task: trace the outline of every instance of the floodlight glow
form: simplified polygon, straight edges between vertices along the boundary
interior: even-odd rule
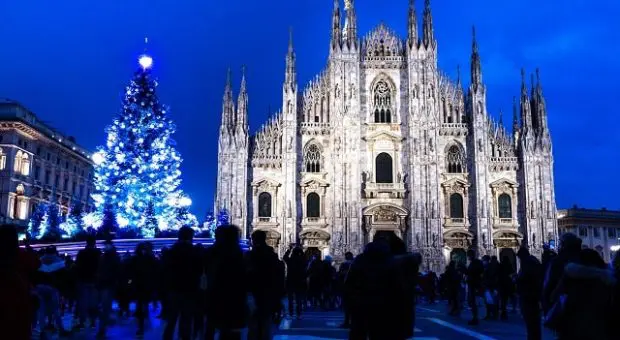
[[[152,57],[149,57],[151,56],[145,54],[145,55],[140,56],[139,61],[139,63],[144,70],[148,69],[152,67],[153,61]]]

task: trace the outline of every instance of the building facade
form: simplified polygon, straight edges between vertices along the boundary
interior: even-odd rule
[[[420,30],[414,4],[410,1],[407,38],[403,40],[382,23],[363,38],[358,37],[356,13],[353,1],[347,0],[343,11],[338,1],[334,3],[328,61],[324,69],[300,91],[297,83],[295,50],[291,38],[286,56],[285,77],[282,90],[282,108],[251,137],[248,133],[248,96],[244,76],[235,105],[229,73],[224,96],[219,141],[217,192],[215,210],[228,209],[234,223],[242,227],[244,234],[256,229],[266,230],[271,243],[282,253],[291,243],[300,243],[310,251],[341,257],[348,250],[358,253],[378,233],[394,233],[405,241],[409,249],[422,252],[427,267],[441,268],[452,255],[474,247],[481,254],[498,254],[502,251],[512,252],[521,244],[540,244],[558,238],[553,178],[553,156],[544,97],[538,76],[528,91],[523,72],[520,98],[514,100],[512,133],[490,116],[486,104],[487,93],[474,32],[471,56],[471,82],[465,89],[460,78],[451,81],[437,66],[439,43],[435,40],[430,1],[426,1]]]
[[[581,238],[583,248],[595,249],[602,257],[605,261],[610,262],[620,243],[620,211],[606,210],[608,209],[587,209],[574,206],[574,208],[558,210],[558,227],[560,235],[569,232],[573,233]]]
[[[0,220],[4,223],[12,223],[25,227],[31,214],[39,203],[56,203],[64,216],[75,202],[81,203],[87,212],[91,207],[89,196],[93,189],[92,179],[93,173],[92,163],[86,150],[77,145],[74,138],[66,137],[43,122],[33,113],[17,102],[0,98]]]

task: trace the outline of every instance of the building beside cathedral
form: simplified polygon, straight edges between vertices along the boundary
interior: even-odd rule
[[[420,30],[413,0],[409,7],[407,40],[403,40],[382,23],[364,37],[358,35],[355,5],[347,0],[343,10],[336,0],[333,8],[328,62],[324,69],[301,90],[297,84],[294,44],[289,42],[282,93],[282,108],[252,136],[248,130],[248,98],[245,76],[235,105],[229,73],[224,95],[219,143],[216,210],[228,209],[233,223],[241,227],[245,237],[253,230],[265,230],[272,245],[281,253],[292,243],[300,243],[310,252],[340,257],[348,250],[358,253],[378,234],[393,233],[404,240],[409,250],[421,251],[427,268],[442,269],[451,256],[463,256],[466,249],[475,248],[480,254],[511,255],[521,244],[528,244],[536,255],[545,243],[558,238],[554,189],[552,148],[544,96],[538,74],[528,90],[523,71],[520,98],[514,100],[511,133],[504,125],[501,118],[496,122],[487,111],[487,94],[475,32],[472,43],[470,84],[465,88],[460,79],[451,80],[437,68],[439,45],[435,39],[430,1],[426,0]]]

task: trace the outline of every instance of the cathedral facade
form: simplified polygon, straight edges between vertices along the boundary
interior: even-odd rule
[[[352,0],[346,0],[343,10],[335,0],[332,16],[330,51],[326,67],[302,89],[297,86],[296,57],[291,39],[288,49],[282,95],[282,109],[276,113],[251,137],[248,131],[248,97],[244,76],[238,97],[234,98],[229,74],[224,96],[219,142],[216,210],[226,209],[245,237],[254,230],[266,230],[271,245],[282,254],[292,244],[300,244],[308,251],[341,258],[347,250],[357,254],[379,233],[392,233],[404,240],[408,248],[422,253],[426,268],[442,269],[451,256],[462,256],[465,250],[473,248],[481,254],[513,256],[517,247],[526,243],[534,254],[540,254],[543,244],[558,239],[554,190],[552,149],[545,102],[538,74],[528,90],[523,71],[520,98],[513,99],[512,126],[510,130],[490,116],[486,104],[487,93],[474,32],[471,56],[471,74],[469,87],[448,78],[437,67],[438,45],[434,35],[430,1],[426,0],[420,30],[414,4],[410,1],[408,20],[408,36],[404,41],[382,23],[363,38],[358,37],[356,11]]]

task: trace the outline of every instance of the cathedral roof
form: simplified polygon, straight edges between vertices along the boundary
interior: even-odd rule
[[[362,47],[363,53],[366,57],[380,57],[403,56],[404,54],[403,41],[398,37],[394,31],[387,27],[384,23],[381,23],[364,38]]]

